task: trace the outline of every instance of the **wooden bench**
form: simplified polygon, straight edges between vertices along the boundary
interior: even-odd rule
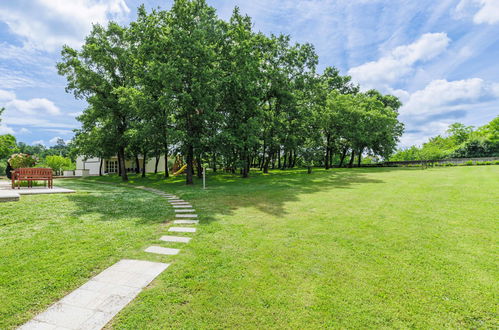
[[[53,186],[53,174],[52,169],[48,168],[19,168],[12,171],[12,189],[15,189],[16,183],[17,181],[17,188],[20,189],[20,185],[21,181],[28,181],[28,187],[31,188],[33,184],[33,181],[46,181],[46,186],[51,189]]]

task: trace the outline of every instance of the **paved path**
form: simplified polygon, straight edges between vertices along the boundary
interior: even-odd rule
[[[19,201],[21,195],[51,194],[68,193],[73,193],[76,191],[69,189],[57,187],[54,187],[51,189],[40,186],[36,186],[31,188],[23,187],[19,189],[11,189],[11,181],[0,180],[0,202],[4,202]]]
[[[164,263],[123,259],[91,279],[81,287],[75,290],[19,328],[24,330],[45,329],[79,329],[84,330],[101,329],[121,310],[161,273],[171,264]],[[173,207],[189,207],[188,214],[177,214],[176,217],[181,219],[174,220],[173,224],[192,225],[197,225],[199,221],[192,206],[177,197],[156,189],[141,187],[136,187],[154,193],[166,198]],[[146,248],[144,252],[163,255],[177,255],[181,249],[153,245]],[[162,236],[158,239],[158,243],[188,243],[192,238],[185,236]],[[170,227],[168,231],[182,233],[192,233],[196,231],[196,227]]]

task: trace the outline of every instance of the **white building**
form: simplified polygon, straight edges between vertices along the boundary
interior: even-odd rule
[[[118,173],[118,161],[117,157],[113,157],[106,159],[101,159],[96,157],[92,158],[86,158],[82,156],[78,156],[76,160],[76,170],[88,170],[90,175],[99,175],[99,167],[102,167],[102,174],[111,174]],[[148,159],[145,165],[146,173],[154,173],[156,161],[155,157]],[[136,164],[135,159],[127,159],[125,162],[127,172],[135,172]],[[164,171],[165,163],[165,159],[162,155],[159,160],[158,167],[158,171]],[[139,156],[140,172],[144,165],[143,157]]]

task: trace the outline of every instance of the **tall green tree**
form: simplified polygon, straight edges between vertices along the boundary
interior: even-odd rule
[[[128,180],[125,162],[125,149],[128,142],[125,137],[126,133],[130,126],[131,119],[134,118],[133,108],[119,102],[119,97],[134,81],[131,69],[133,61],[131,57],[130,44],[126,37],[126,29],[111,21],[106,28],[100,25],[94,25],[81,50],[76,50],[64,45],[62,52],[62,60],[57,65],[59,74],[65,76],[68,82],[66,90],[72,92],[76,98],[84,99],[92,106],[86,109],[85,119],[88,125],[96,127],[103,126],[107,128],[105,139],[112,142],[115,147],[118,156],[120,173],[124,182]]]

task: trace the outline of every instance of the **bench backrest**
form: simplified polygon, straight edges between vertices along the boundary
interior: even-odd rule
[[[52,178],[52,169],[48,168],[19,168],[14,171],[15,175],[19,178],[25,177],[38,178]]]

